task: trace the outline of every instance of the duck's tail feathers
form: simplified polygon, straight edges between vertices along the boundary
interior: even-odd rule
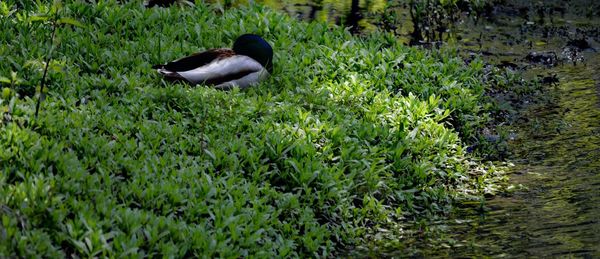
[[[184,4],[193,7],[195,6],[193,2],[194,1],[182,0],[147,0],[145,1],[144,2],[144,6],[147,8],[151,8],[155,6],[164,7],[168,7],[174,4]]]
[[[182,81],[189,82],[188,80],[179,74],[180,73],[170,71],[163,68],[161,67],[164,65],[157,65],[152,67],[157,70],[158,74],[159,73],[166,79],[169,81]]]

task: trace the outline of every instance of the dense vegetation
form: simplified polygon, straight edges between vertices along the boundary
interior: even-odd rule
[[[113,1],[100,1],[96,5],[79,1],[52,9],[46,2],[24,4],[10,0],[0,3],[0,78],[2,82],[0,137],[0,257],[46,255],[113,256],[117,255],[234,257],[251,256],[329,255],[364,238],[368,231],[395,221],[446,212],[453,198],[484,194],[494,174],[467,153],[465,143],[475,140],[477,131],[490,120],[486,101],[483,63],[465,62],[450,51],[434,51],[405,47],[387,33],[354,38],[347,30],[322,23],[300,23],[289,17],[258,6],[221,11],[205,5],[144,9],[141,3],[120,4]],[[271,79],[247,91],[224,91],[163,82],[150,67],[202,49],[229,46],[238,35],[250,32],[262,34],[275,48],[275,71]],[[46,94],[36,119],[35,110],[40,90]],[[40,87],[47,59],[49,63],[45,90]]]

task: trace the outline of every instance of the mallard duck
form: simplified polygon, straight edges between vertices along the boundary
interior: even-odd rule
[[[250,34],[244,34],[237,38],[233,45],[232,49],[223,48],[217,49],[211,49],[176,60],[163,65],[156,65],[152,67],[169,80],[176,81],[183,81],[194,85],[199,84],[213,85],[216,88],[226,90],[230,89],[234,87],[245,88],[258,83],[268,77],[272,72],[272,65],[273,51],[271,45],[258,35]]]

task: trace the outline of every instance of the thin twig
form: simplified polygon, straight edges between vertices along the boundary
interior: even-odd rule
[[[43,75],[40,87],[40,93],[38,97],[38,100],[36,104],[35,118],[37,119],[39,112],[41,102],[44,92],[43,94],[45,83],[46,85],[46,80],[48,68],[51,61],[51,58],[54,45],[54,40],[56,29],[58,26],[57,24],[53,23],[53,27],[50,40],[51,46],[50,44],[50,49],[47,56],[46,57],[46,61]]]

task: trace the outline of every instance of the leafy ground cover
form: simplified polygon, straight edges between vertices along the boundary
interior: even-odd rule
[[[387,33],[355,37],[346,30],[323,23],[304,23],[257,5],[224,11],[207,5],[145,9],[141,4],[110,1],[68,3],[53,10],[66,23],[53,26],[39,17],[53,11],[49,2],[8,1],[0,5],[0,74],[2,81],[0,140],[0,256],[112,256],[241,257],[326,256],[363,240],[369,231],[394,222],[447,212],[454,198],[480,195],[493,189],[496,171],[483,165],[465,151],[467,144],[476,140],[478,131],[488,122],[491,105],[485,101],[485,72],[483,62],[465,62],[452,51],[434,51],[405,47]],[[267,81],[247,91],[225,91],[163,82],[150,67],[202,49],[229,46],[238,35],[250,32],[263,35],[275,48],[275,74]],[[38,118],[34,117],[38,92],[45,93]],[[48,67],[46,89],[40,87],[48,55],[52,55]]]

